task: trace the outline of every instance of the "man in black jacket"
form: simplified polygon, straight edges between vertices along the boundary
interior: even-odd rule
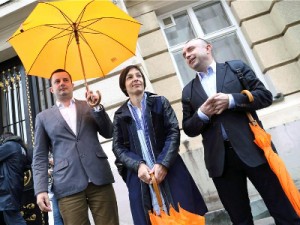
[[[16,136],[9,132],[5,132],[7,133],[2,134],[0,140],[0,213],[0,217],[5,221],[1,221],[1,224],[12,225],[26,225],[26,223],[22,216],[20,212],[21,203],[21,199],[24,185],[24,170],[27,163],[27,151],[25,146],[21,138]]]
[[[254,98],[253,102],[249,101],[247,96],[241,94],[243,88],[236,74],[231,70],[227,64],[215,62],[212,53],[212,45],[204,40],[198,38],[187,42],[183,49],[183,56],[186,62],[191,68],[197,72],[196,77],[184,87],[182,94],[183,118],[183,130],[189,136],[194,137],[201,134],[203,141],[206,168],[212,178],[224,207],[227,210],[234,225],[253,225],[253,221],[248,194],[247,185],[247,177],[251,181],[261,195],[277,225],[300,225],[300,220],[284,193],[275,175],[271,170],[266,160],[262,151],[253,141],[254,137],[249,127],[249,121],[245,112],[250,112],[257,122],[261,124],[255,110],[261,109],[269,106],[272,102],[272,94],[269,92],[248,65],[243,64],[242,72],[247,82],[250,91]]]

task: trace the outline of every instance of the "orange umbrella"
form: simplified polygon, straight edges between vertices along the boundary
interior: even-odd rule
[[[249,125],[255,137],[254,141],[257,146],[262,149],[271,169],[276,175],[285,193],[297,214],[300,216],[300,193],[297,188],[287,170],[283,161],[273,150],[271,146],[271,135],[259,126],[256,120],[252,116],[248,111],[247,115],[250,121]],[[248,96],[250,102],[254,101],[252,94],[246,90],[241,91]]]
[[[158,184],[156,182],[155,178],[153,174],[151,174],[152,181],[154,190],[160,207],[160,215],[156,215],[155,213],[149,212],[149,214],[150,220],[152,225],[204,225],[205,223],[205,217],[189,212],[180,207],[179,202],[178,204],[179,212],[177,212],[170,204],[169,211],[169,215],[165,212],[163,210],[161,197]]]

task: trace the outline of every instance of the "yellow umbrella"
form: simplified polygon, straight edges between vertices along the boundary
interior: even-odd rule
[[[107,0],[72,0],[68,1],[43,2],[38,3],[33,11],[8,41],[14,48],[21,60],[25,68],[27,74],[45,78],[49,78],[52,72],[56,69],[61,68],[66,70],[71,74],[73,81],[80,80],[90,78],[102,77],[126,60],[135,55],[137,39],[141,24],[116,6],[111,2]]]
[[[257,121],[255,120],[249,112],[246,112],[250,122],[249,124],[251,130],[254,135],[254,141],[257,146],[263,151],[266,158],[270,167],[277,177],[286,195],[294,209],[296,213],[300,216],[300,193],[288,172],[282,159],[273,151],[271,143],[271,135],[258,125]],[[241,92],[247,95],[250,102],[254,101],[253,95],[248,90],[244,90]]]

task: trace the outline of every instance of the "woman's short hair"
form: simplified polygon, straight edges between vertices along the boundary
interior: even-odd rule
[[[123,69],[120,75],[119,80],[119,86],[123,93],[128,97],[128,93],[127,93],[125,84],[126,82],[126,77],[130,70],[134,68],[138,70],[141,73],[144,84],[144,88],[146,88],[146,82],[145,77],[140,68],[136,65],[130,65]]]

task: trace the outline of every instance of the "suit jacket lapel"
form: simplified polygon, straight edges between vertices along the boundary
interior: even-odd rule
[[[81,104],[83,103],[75,99],[76,115],[77,113],[76,117],[77,125],[76,123],[76,128],[77,134],[75,135],[78,135],[80,130],[82,119],[83,112],[82,111],[84,107],[85,106]]]
[[[193,90],[192,89],[194,96],[195,94],[196,99],[197,99],[201,98],[204,102],[208,97],[201,83],[200,82],[198,75],[196,75],[196,77],[194,79],[194,83],[192,88]]]
[[[217,63],[216,66],[216,89],[217,93],[220,92],[222,92],[222,88],[224,83],[225,75],[226,75],[225,72],[225,64],[223,64]]]
[[[56,106],[58,105],[54,105],[52,108],[53,113],[54,117],[58,120],[58,123],[63,125],[68,131],[74,135],[73,131],[72,130],[67,123],[60,112],[58,107]]]

